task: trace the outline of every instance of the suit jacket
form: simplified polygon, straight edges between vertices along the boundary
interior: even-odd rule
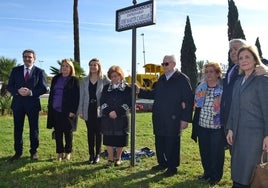
[[[70,112],[77,114],[77,111],[79,103],[79,80],[75,77],[72,76],[68,77],[64,84],[63,94],[62,99],[62,113],[68,117]],[[56,82],[61,75],[62,74],[57,74],[59,75],[54,76],[52,80],[49,98],[48,101],[48,111],[47,128],[53,128],[55,125],[55,121],[53,117],[53,99],[55,94],[55,90],[54,90]],[[77,126],[77,115],[75,118],[71,118],[69,119],[72,126],[73,130],[76,130]]]
[[[235,64],[233,66],[229,68],[225,77],[223,84],[223,91],[221,101],[221,105],[220,110],[221,108],[221,122],[224,127],[226,127],[226,125],[230,111],[231,104],[232,100],[233,87],[236,80],[239,76],[238,75],[238,71],[239,67],[237,66],[235,70],[233,71],[235,71],[233,76],[229,83],[228,82],[228,77],[230,73],[230,71]]]
[[[82,114],[83,115],[83,119],[87,121],[88,119],[88,109],[90,96],[89,95],[89,88],[88,90],[89,84],[89,76],[85,77],[80,85],[80,99],[78,111],[78,114]],[[102,90],[104,86],[105,85],[109,83],[111,83],[110,82],[106,76],[102,76],[104,77],[99,78],[97,82],[96,94],[97,100],[97,107],[100,108],[100,99]],[[100,113],[98,113],[98,117],[100,117]],[[100,110],[97,111],[100,112]]]
[[[14,67],[12,70],[9,80],[8,84],[7,89],[11,94],[13,97],[11,106],[12,110],[19,110],[23,108],[27,110],[36,110],[40,111],[41,110],[40,99],[39,100],[40,95],[45,94],[47,90],[46,77],[44,70],[41,69],[33,65],[30,75],[29,79],[26,81],[24,81],[24,65],[20,65],[22,66]],[[22,87],[26,87],[32,91],[32,96],[21,96],[18,92],[18,90]]]
[[[180,134],[180,121],[192,122],[193,101],[194,95],[190,83],[189,78],[184,74],[178,71],[176,71],[167,81],[165,75],[161,75],[155,87],[152,91],[146,90],[141,89],[138,97],[145,98],[154,99],[153,107],[152,112],[153,120],[154,134],[160,136],[176,136]],[[182,107],[182,102],[186,103],[186,107],[184,110]]]
[[[247,78],[247,79],[242,86],[241,84],[244,77],[240,77],[235,83],[233,93],[233,98],[230,112],[227,124],[227,128],[233,131],[232,159],[232,180],[246,185],[248,184],[253,170],[255,166],[260,160],[262,149],[263,140],[265,136],[268,136],[268,114],[267,116],[268,108],[268,77],[263,75],[264,76],[256,76],[253,74]]]

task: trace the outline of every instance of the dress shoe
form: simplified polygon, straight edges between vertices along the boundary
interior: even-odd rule
[[[208,182],[210,186],[212,186],[216,185],[219,181],[217,180],[209,180]]]
[[[100,155],[99,154],[95,156],[93,164],[94,163],[95,164],[99,162],[100,160]]]
[[[177,174],[177,168],[168,168],[164,174],[165,177],[170,177],[176,174]]]
[[[12,156],[12,157],[7,160],[7,162],[12,162],[19,159],[21,156],[22,155],[16,154]]]
[[[109,168],[112,167],[113,163],[113,161],[112,160],[108,160],[107,164],[106,162],[105,168]]]
[[[94,163],[94,159],[93,155],[90,155],[89,160],[89,162],[88,160],[89,164],[93,164]]]
[[[198,180],[202,180],[205,181],[209,180],[209,176],[204,174],[200,176],[198,176]]]
[[[116,166],[120,166],[121,164],[121,159],[116,159],[115,162],[114,166],[115,165]]]
[[[38,156],[37,153],[31,154],[31,158],[30,156],[31,160],[38,160]]]
[[[57,159],[58,161],[62,161],[63,157],[63,153],[57,153]]]
[[[65,159],[68,160],[72,159],[71,158],[71,153],[66,153],[65,155]]]
[[[166,169],[168,167],[160,165],[155,165],[157,166],[153,166],[151,169],[151,170],[156,171],[161,171]]]

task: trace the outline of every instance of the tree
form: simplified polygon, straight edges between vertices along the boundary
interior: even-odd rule
[[[8,94],[7,89],[7,85],[9,77],[10,73],[11,75],[12,68],[16,66],[16,59],[9,59],[2,56],[1,58],[0,56],[0,81],[2,82],[1,85],[0,90],[1,88],[0,97],[0,103],[1,115],[4,115],[6,110],[8,110],[10,111],[11,100],[11,96],[9,95]]]
[[[79,24],[78,7],[78,0],[74,0],[73,9],[73,20],[74,32],[73,30],[74,34],[74,61],[77,62],[80,67],[80,54],[79,37]]]
[[[239,15],[238,12],[237,8],[233,0],[228,0],[228,24],[227,22],[228,28],[228,41],[230,41],[232,39],[237,38],[246,39],[246,38],[243,31],[241,24],[238,18]],[[228,65],[229,67],[232,66],[233,62],[231,60],[228,51]]]
[[[192,88],[195,89],[197,85],[197,77],[198,73],[197,73],[196,54],[195,56],[196,48],[192,35],[191,27],[190,22],[189,16],[187,16],[186,21],[184,36],[181,49],[181,59],[180,57],[181,63],[181,71],[187,75],[190,79]]]
[[[261,46],[259,41],[259,37],[257,37],[255,44],[256,48],[257,47],[260,58],[263,59],[262,54]]]
[[[239,19],[236,23],[235,27],[235,31],[234,29],[232,39],[235,38],[240,38],[246,40],[246,38],[240,22],[240,21]]]
[[[200,81],[201,80],[203,76],[204,66],[207,62],[208,64],[208,60],[206,60],[206,63],[203,59],[202,61],[198,61],[196,62],[198,71],[199,72],[199,76],[198,80]]]
[[[233,40],[233,34],[236,27],[236,26],[238,19],[238,11],[236,6],[233,0],[228,0],[228,24],[227,22],[228,28],[228,40],[229,42],[232,38]]]

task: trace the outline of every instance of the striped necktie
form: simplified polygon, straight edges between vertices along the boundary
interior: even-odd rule
[[[26,68],[26,72],[24,78],[25,82],[28,80],[30,75],[29,74],[29,68]]]

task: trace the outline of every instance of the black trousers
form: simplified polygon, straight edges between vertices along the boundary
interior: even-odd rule
[[[89,106],[88,112],[89,112],[88,116],[88,120],[86,121],[87,131],[88,147],[89,155],[95,156],[101,153],[102,138],[101,129],[101,122],[100,118],[97,117],[97,107],[96,103],[91,103]]]
[[[53,114],[55,121],[55,128],[54,126],[55,131],[56,149],[56,153],[71,153],[72,151],[73,143],[72,145],[73,137],[73,131],[72,126],[69,120],[68,119],[68,115],[61,112],[56,112],[58,111],[53,110]],[[63,138],[64,136],[65,144],[64,146]]]
[[[35,154],[39,145],[39,128],[38,124],[39,116],[39,110],[34,110],[34,109],[30,111],[26,111],[22,109],[20,110],[15,110],[13,111],[14,127],[14,149],[17,155],[22,155],[23,151],[23,133],[25,117],[27,115],[29,123],[30,135],[30,154]]]
[[[198,128],[198,138],[199,148],[201,159],[202,165],[204,170],[204,174],[208,177],[209,177],[211,181],[218,181],[222,178],[223,172],[224,161],[225,153],[225,135],[223,129],[214,129],[204,128],[200,126]]]
[[[180,136],[161,136],[155,135],[155,144],[157,159],[159,165],[164,166],[170,169],[173,169],[179,166],[180,162]]]

